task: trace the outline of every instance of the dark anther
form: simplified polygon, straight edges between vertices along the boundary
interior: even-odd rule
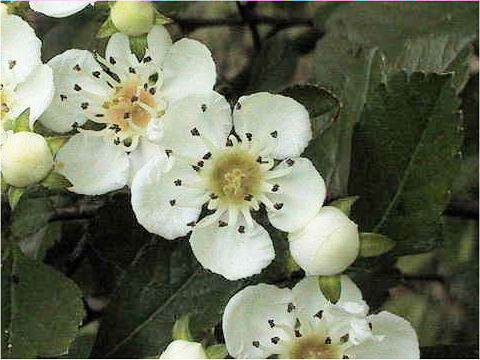
[[[261,164],[265,164],[269,162],[267,161],[263,161],[261,156],[259,156],[256,161]]]
[[[274,184],[271,190],[273,192],[277,192],[279,190],[279,186],[278,184]]]
[[[218,195],[217,195],[213,193],[212,193],[209,195],[212,200],[214,200],[218,198]]]
[[[156,88],[153,87],[149,89],[149,93],[152,95],[155,95],[156,91]]]
[[[282,209],[283,205],[283,203],[276,203],[272,206],[277,210],[278,210]]]
[[[81,89],[81,87],[77,84],[74,85],[74,90],[76,91],[80,91]]]
[[[75,130],[77,130],[78,126],[78,122],[74,122],[72,125],[72,129]]]
[[[117,137],[118,138],[114,139],[114,143],[115,145],[119,145],[120,143],[120,139]]]
[[[198,161],[197,164],[197,166],[202,167],[204,166],[204,162],[202,161]]]
[[[149,56],[148,56],[144,58],[143,61],[145,63],[152,61],[152,58]]]
[[[99,72],[101,71],[93,71],[92,74],[94,77],[99,78],[101,73]]]
[[[206,160],[210,159],[212,154],[209,152],[205,154],[202,158],[205,160]]]
[[[109,87],[113,89],[115,87],[108,81],[106,81],[106,83]]]
[[[129,119],[130,118],[130,114],[131,113],[128,112],[124,113],[123,118],[125,119]]]
[[[340,338],[340,342],[343,343],[347,342],[349,338],[349,334],[348,333],[344,335]]]
[[[200,167],[196,165],[192,165],[192,167],[196,172],[200,171]]]
[[[295,307],[293,303],[289,303],[287,307],[287,312],[290,313],[295,309]]]
[[[18,276],[14,274],[13,274],[11,278],[12,278],[12,282],[16,284],[18,284],[20,280]]]
[[[60,94],[60,98],[62,102],[63,101],[67,99],[67,96],[62,94]]]
[[[272,336],[271,341],[273,344],[277,344],[280,340],[280,338],[278,337],[273,337]]]
[[[232,147],[233,145],[233,143],[231,139],[229,137],[226,142],[226,146],[228,147]]]
[[[95,114],[95,117],[101,118],[99,117],[104,117],[104,114],[98,113],[99,114]]]
[[[144,83],[143,87],[146,92],[148,88],[148,83]]]
[[[293,162],[295,161],[291,159],[287,159],[286,162],[288,166],[293,166],[295,162]]]
[[[205,112],[207,109],[207,105],[206,104],[202,104],[201,107],[202,112]]]
[[[136,74],[136,72],[134,68],[133,67],[129,67],[129,73]]]
[[[115,133],[119,133],[117,132],[121,131],[121,129],[119,125],[117,124],[112,124],[109,128],[115,132]]]
[[[298,337],[296,338],[301,337],[302,337],[302,336],[299,330],[295,330],[295,337]]]
[[[166,150],[165,151],[165,152],[168,158],[169,156],[170,158],[170,154],[171,155],[173,151],[168,149]]]
[[[85,102],[81,103],[81,107],[84,111],[85,110],[88,108],[89,104],[88,102]]]
[[[244,232],[245,234],[245,228],[242,224],[240,227],[239,225],[238,232],[243,234]]]
[[[224,227],[228,226],[228,223],[221,220],[218,222],[218,226],[220,227]]]
[[[368,323],[368,324],[371,331],[373,330],[373,326],[371,322]]]
[[[200,134],[197,128],[192,128],[190,132],[192,136],[200,136]]]
[[[169,201],[169,202],[171,206],[174,206],[176,202],[176,200],[174,199],[172,200]]]
[[[111,58],[110,56],[109,61],[112,65],[115,65],[116,63],[115,59],[112,57]]]
[[[318,311],[314,316],[314,317],[320,318],[318,319],[322,319],[323,314],[323,310]]]
[[[9,70],[13,69],[15,67],[16,63],[16,61],[14,60],[9,60],[8,63]]]
[[[174,182],[174,185],[177,186],[181,186],[182,182],[180,179],[176,179]]]
[[[278,133],[276,130],[270,133],[270,134],[273,138],[277,138],[278,134]]]
[[[190,227],[194,227],[196,223],[194,222],[196,221],[192,221],[186,224],[186,225]]]
[[[244,200],[247,201],[251,201],[253,199],[253,195],[251,194],[247,194],[244,196]]]
[[[325,340],[325,344],[331,344],[332,342],[331,338],[329,337],[328,336]]]
[[[252,347],[253,346],[257,348],[259,348],[260,344],[259,341],[253,341],[252,343]]]
[[[236,104],[236,109],[239,110],[241,109],[241,104],[239,103]]]
[[[267,321],[269,322],[268,323],[271,328],[274,328],[275,326],[274,320],[272,319],[271,319]]]
[[[80,68],[79,64],[76,64],[73,68],[73,70],[77,71],[81,71],[81,66]]]
[[[253,136],[251,133],[245,133],[245,135],[248,141],[251,141]]]
[[[350,358],[346,355],[344,355],[343,354],[342,359],[348,359]]]
[[[133,103],[139,100],[138,96],[135,95],[131,97],[131,102]]]

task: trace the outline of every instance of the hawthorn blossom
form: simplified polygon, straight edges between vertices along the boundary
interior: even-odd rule
[[[317,277],[307,277],[300,281],[292,290],[264,284],[246,287],[231,298],[224,311],[222,324],[227,349],[230,355],[236,358],[266,358],[272,355],[277,355],[281,358],[337,358],[341,359],[356,358],[419,358],[419,345],[415,331],[408,321],[387,311],[382,311],[378,314],[368,315],[369,308],[362,298],[361,292],[347,276],[341,276],[341,294],[337,303],[333,304],[328,301],[320,290]]]
[[[209,50],[200,42],[185,38],[173,43],[166,29],[162,26],[154,26],[147,36],[148,47],[143,58],[139,61],[129,48],[129,37],[118,32],[109,39],[104,58],[85,50],[69,50],[55,57],[47,63],[53,68],[56,92],[53,101],[40,120],[42,124],[56,132],[66,132],[76,128],[80,133],[73,136],[58,153],[56,158],[58,171],[70,180],[73,185],[70,190],[81,194],[94,195],[118,189],[130,182],[136,172],[152,157],[161,152],[159,144],[162,136],[162,118],[175,101],[188,94],[212,90],[216,77],[215,66]]]
[[[94,1],[79,1],[75,0],[65,1],[33,1],[29,0],[29,5],[32,10],[42,13],[48,16],[57,18],[66,17],[78,12],[82,10],[86,7],[91,4],[93,5]]]
[[[169,239],[175,239],[192,231],[190,242],[194,255],[204,267],[231,280],[242,278],[258,273],[270,263],[275,256],[272,241],[267,231],[252,218],[251,211],[258,211],[263,203],[271,224],[278,229],[289,232],[297,231],[319,212],[326,195],[325,183],[309,159],[299,157],[312,137],[308,112],[303,105],[288,97],[263,92],[240,98],[232,111],[224,97],[212,91],[183,98],[172,105],[163,120],[166,155],[151,161],[138,172],[132,184],[132,205],[138,221],[149,231]],[[204,203],[211,213],[198,221]],[[236,135],[231,134],[233,124]]]
[[[167,347],[164,352],[160,355],[159,359],[208,359],[207,355],[201,344],[197,342],[182,340],[173,340]]]
[[[0,88],[1,116],[2,122],[15,119],[26,110],[29,109],[29,124],[32,128],[35,121],[49,105],[54,93],[52,70],[46,65],[41,63],[41,42],[30,25],[19,17],[15,15],[8,15],[3,5],[1,15],[1,35],[0,45],[1,63]]]

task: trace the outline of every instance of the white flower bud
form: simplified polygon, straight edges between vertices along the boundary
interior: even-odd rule
[[[302,269],[304,269],[307,275],[332,275],[340,273],[353,263],[358,255],[359,249],[359,237],[357,225],[350,220],[343,212],[336,208],[331,206],[324,206],[314,218],[303,228],[295,232],[289,234],[290,250],[292,257]]]
[[[130,36],[138,36],[149,32],[153,26],[155,15],[155,11],[152,4],[148,1],[117,1],[111,10],[111,19],[116,28],[123,33]]]
[[[182,340],[176,340],[171,342],[162,354],[160,355],[160,359],[207,359],[207,356],[201,344],[197,342],[193,342]]]
[[[20,132],[9,135],[1,149],[1,170],[4,180],[9,184],[16,187],[25,187],[38,182],[44,179],[52,169],[53,165],[53,157],[46,141],[41,135],[30,132]]]

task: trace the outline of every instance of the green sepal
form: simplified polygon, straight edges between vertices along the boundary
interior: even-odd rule
[[[142,34],[144,35],[134,36],[130,36],[129,39],[130,47],[132,51],[137,57],[140,61],[144,57],[147,46],[147,34]]]
[[[44,137],[47,142],[49,149],[53,156],[55,156],[59,149],[66,143],[69,138],[68,136],[54,136],[50,137]]]
[[[318,276],[318,282],[320,289],[327,300],[334,304],[339,300],[341,293],[341,282],[340,275],[333,275],[329,276]]]
[[[286,262],[286,268],[289,275],[297,271],[301,270],[301,268],[296,262],[293,258],[291,254],[288,254],[288,256]]]
[[[154,25],[164,25],[169,24],[175,22],[170,18],[168,17],[156,10],[155,9]]]
[[[40,183],[44,186],[51,189],[55,189],[64,190],[72,186],[71,182],[66,178],[58,172],[53,171]]]
[[[11,186],[8,190],[7,193],[8,201],[11,209],[13,210],[18,203],[20,199],[25,192],[25,188],[19,188]]]
[[[205,350],[208,359],[223,359],[227,357],[228,353],[225,344],[217,344],[210,346]]]
[[[194,341],[193,337],[190,330],[190,326],[191,314],[186,314],[188,315],[184,315],[179,319],[175,322],[172,332],[172,336],[174,340],[179,340]]]
[[[381,255],[393,249],[396,243],[391,239],[384,235],[376,233],[359,233],[360,241],[360,249],[359,256],[364,257],[372,257]]]
[[[30,111],[31,110],[27,109],[14,120],[13,124],[12,129],[15,133],[25,131],[30,132],[31,130],[29,124],[29,119]]]
[[[329,206],[333,206],[337,208],[347,215],[348,217],[350,214],[351,208],[355,202],[359,199],[359,196],[348,196],[350,197],[341,198],[334,201],[329,204]]]
[[[96,37],[99,38],[107,38],[114,34],[115,33],[119,32],[119,31],[114,24],[112,20],[110,14],[107,19],[101,26],[97,32]]]

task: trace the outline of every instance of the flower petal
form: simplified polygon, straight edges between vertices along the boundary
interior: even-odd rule
[[[279,164],[273,171],[291,168],[291,172],[284,176],[268,180],[273,185],[278,185],[278,191],[267,195],[271,203],[281,204],[281,209],[268,209],[268,217],[273,226],[283,231],[292,232],[297,230],[303,226],[317,214],[322,205],[326,195],[326,187],[323,179],[310,161],[305,158],[293,158]]]
[[[281,353],[282,340],[277,345],[273,344],[271,339],[275,337],[285,338],[285,331],[277,327],[271,327],[268,320],[273,320],[274,324],[293,329],[295,324],[294,312],[289,311],[289,305],[294,300],[291,291],[287,288],[281,289],[273,285],[259,284],[254,286],[249,286],[240,291],[230,299],[224,311],[222,323],[226,346],[229,354],[235,358],[266,358],[271,355]],[[259,347],[253,345],[258,343]]]
[[[164,75],[164,84],[162,92],[169,102],[176,100],[190,94],[212,90],[216,80],[216,75],[215,64],[212,58],[210,50],[203,44],[195,40],[184,38],[173,44],[166,55],[163,65]]]
[[[262,269],[269,265],[274,258],[275,254],[271,238],[266,230],[256,223],[250,229],[244,220],[240,218],[234,226],[226,226],[220,227],[218,221],[208,226],[196,226],[194,229],[190,238],[190,242],[194,255],[203,267],[221,275],[230,280],[235,280],[251,276],[260,273]]]
[[[168,32],[165,27],[160,25],[155,25],[150,31],[147,36],[147,41],[148,47],[147,51],[146,56],[151,56],[152,60],[158,65],[156,66],[162,67],[165,58],[167,53],[172,45],[172,40]]]
[[[126,185],[129,173],[129,164],[127,155],[124,151],[100,137],[80,133],[71,137],[67,143],[59,150],[56,156],[57,171],[66,177],[73,185],[70,190],[79,194],[92,195],[97,195],[102,194],[119,189]]]
[[[152,159],[158,157],[162,157],[166,156],[164,151],[162,147],[149,141],[144,137],[139,139],[139,143],[135,150],[128,155],[130,163],[130,173],[129,184],[131,185],[134,177],[137,172]]]
[[[42,1],[29,1],[30,8],[37,12],[39,12],[51,17],[55,17],[59,18],[68,16],[80,11],[90,4],[93,4],[93,1],[50,1],[46,2]]]
[[[35,70],[30,73],[26,80],[18,85],[15,90],[15,104],[9,115],[15,118],[21,114],[25,109],[30,108],[30,113],[29,118],[30,128],[32,128],[35,121],[45,110],[49,105],[52,100],[54,93],[53,75],[52,71],[48,65],[39,65]]]
[[[199,159],[210,150],[206,145],[202,138],[206,138],[211,143],[218,148],[224,148],[227,137],[231,130],[232,125],[231,118],[231,110],[229,105],[223,96],[213,91],[209,91],[199,94],[195,94],[187,96],[169,105],[167,112],[162,119],[163,127],[163,138],[162,143],[166,149],[170,149],[179,154],[194,159]]]
[[[175,340],[170,343],[162,354],[161,353],[160,359],[206,359],[208,358],[201,344],[197,342],[193,342],[184,340]]]
[[[196,172],[189,166],[166,156],[163,156],[150,161],[137,172],[133,180],[131,191],[132,195],[131,200],[133,209],[137,217],[137,221],[149,231],[170,240],[186,235],[191,229],[190,223],[196,221],[200,213],[204,194],[202,190],[190,188],[184,184],[197,181]]]
[[[383,311],[378,314],[369,316],[367,320],[371,323],[373,335],[384,336],[383,340],[373,339],[368,340],[356,346],[354,346],[346,350],[345,353],[356,358],[379,358],[387,359],[392,358],[417,359],[420,357],[418,340],[415,330],[407,320],[388,312]]]
[[[234,109],[233,115],[235,130],[240,137],[245,138],[245,134],[249,133],[253,135],[252,138],[256,141],[266,145],[273,143],[274,145],[270,152],[270,156],[276,159],[283,159],[289,157],[299,156],[303,151],[312,137],[312,132],[308,112],[304,106],[291,98],[280,95],[276,95],[264,92],[260,92],[252,95],[241,97]]]
[[[139,62],[135,55],[132,52],[130,48],[129,37],[122,33],[114,33],[110,38],[107,45],[105,53],[106,60],[110,65],[111,70],[119,76],[122,80],[126,79],[129,75],[129,68],[138,66]]]
[[[71,130],[74,123],[80,125],[84,124],[87,119],[86,113],[81,109],[81,104],[85,102],[89,104],[88,112],[100,110],[104,100],[108,97],[112,90],[108,86],[102,78],[97,78],[93,76],[94,72],[101,72],[102,69],[94,59],[92,54],[85,50],[78,50],[75,49],[66,51],[50,60],[48,64],[53,71],[54,78],[55,92],[53,99],[50,105],[39,119],[43,125],[56,132],[67,132]],[[75,91],[76,85],[80,86],[81,91]]]
[[[19,17],[14,15],[3,15],[1,18],[0,47],[1,45],[1,69],[2,83],[11,85],[23,82],[27,77],[37,66],[41,64],[41,42],[37,37],[32,27],[26,22]]]

